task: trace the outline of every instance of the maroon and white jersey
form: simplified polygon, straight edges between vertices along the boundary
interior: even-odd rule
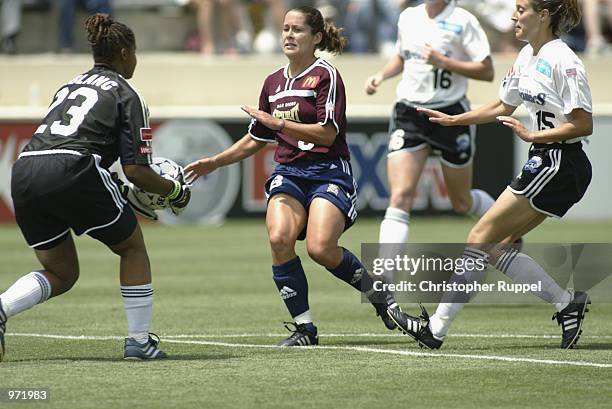
[[[329,121],[335,126],[337,135],[333,145],[328,147],[304,142],[285,134],[281,131],[271,130],[254,119],[250,123],[248,131],[253,139],[266,142],[277,142],[278,146],[275,153],[275,160],[279,163],[288,163],[304,157],[311,158],[318,157],[331,159],[338,158],[349,159],[350,155],[346,141],[346,101],[344,84],[336,68],[325,60],[318,58],[311,66],[294,78],[290,78],[288,72],[288,65],[278,70],[267,77],[262,88],[259,101],[259,109],[269,113],[277,118],[300,123],[326,125]]]

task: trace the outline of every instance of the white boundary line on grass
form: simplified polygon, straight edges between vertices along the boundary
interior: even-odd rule
[[[292,350],[306,351],[321,350],[338,350],[364,352],[405,356],[422,357],[447,358],[458,358],[470,360],[483,360],[507,362],[518,362],[551,365],[564,365],[603,368],[612,368],[612,364],[582,361],[566,361],[546,359],[540,359],[487,355],[423,352],[352,346],[314,346],[316,347],[296,348]],[[171,336],[164,336],[164,343],[217,346],[235,348],[267,349],[276,348],[281,349],[275,345],[263,344],[245,344],[210,341],[186,340],[173,339]],[[48,334],[25,333],[12,333],[11,336],[73,340],[123,340],[125,337],[113,336],[60,335]]]
[[[289,333],[285,332],[283,333],[252,333],[230,334],[190,334],[164,335],[164,338],[171,338],[175,339],[186,338],[191,339],[196,338],[213,338],[220,339],[266,337],[283,337]],[[500,339],[560,339],[560,335],[546,334],[539,335],[535,334],[459,334],[453,333],[451,338],[477,338]],[[406,335],[397,332],[395,333],[329,333],[320,334],[320,338],[343,338],[354,337],[359,338],[363,337],[372,338],[385,338],[406,337]],[[581,336],[581,339],[612,339],[612,335],[592,335],[590,336]]]

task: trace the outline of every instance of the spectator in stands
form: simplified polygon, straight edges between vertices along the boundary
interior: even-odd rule
[[[346,28],[346,34],[349,40],[348,45],[349,51],[362,53],[365,52],[375,52],[389,50],[394,51],[395,40],[397,37],[397,22],[399,17],[401,0],[348,0],[343,22]]]
[[[245,14],[244,9],[239,0],[190,0],[189,4],[197,8],[197,19],[199,43],[199,48],[202,55],[206,56],[210,56],[215,54],[217,50],[217,42],[214,35],[215,21],[219,22],[217,25],[220,30],[222,42],[220,44],[224,53],[228,55],[236,55],[239,49],[243,50],[250,49],[250,34],[244,27]],[[214,18],[215,2],[218,6],[218,19]]]
[[[90,15],[98,13],[112,14],[112,8],[109,0],[59,0],[59,48],[61,53],[72,53],[74,44],[73,30],[75,22],[76,9],[80,5],[84,7]]]
[[[511,18],[516,6],[515,0],[462,0],[461,6],[472,12],[482,24],[490,39],[493,51],[511,54],[516,54],[517,50],[517,43],[515,39],[515,34],[514,23]]]
[[[256,33],[253,46],[255,52],[267,54],[280,51],[280,45],[278,41],[279,34],[284,21],[284,17],[288,9],[288,0],[244,0],[248,5],[249,16],[253,28],[253,32]]]
[[[1,9],[1,18],[0,25],[2,29],[1,34],[1,42],[2,52],[9,54],[16,54],[16,39],[19,33],[21,26],[21,0],[2,0]]]
[[[608,24],[612,24],[612,0],[583,0],[582,4],[584,16],[584,22],[586,33],[586,52],[593,54],[599,54],[610,51],[611,48],[606,39],[603,33],[603,29],[602,20],[605,18]],[[602,2],[607,6],[607,14],[600,13]]]

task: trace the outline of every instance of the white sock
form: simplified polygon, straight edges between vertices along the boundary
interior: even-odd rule
[[[429,327],[432,333],[436,338],[443,339],[447,334],[452,323],[456,317],[463,308],[465,304],[463,303],[440,303],[437,308],[435,314],[430,317]]]
[[[51,294],[51,286],[47,278],[41,272],[32,272],[20,278],[8,289],[4,293],[0,295],[0,300],[7,317],[15,315],[47,300]]]
[[[429,326],[432,333],[435,337],[442,339],[447,335],[451,324],[465,305],[465,302],[447,302],[452,300],[469,301],[476,293],[465,294],[449,291],[444,293],[434,315],[430,317],[430,322]],[[476,270],[466,270],[461,274],[454,274],[449,281],[449,285],[455,282],[483,282],[486,275],[486,270],[480,271]],[[487,266],[489,257],[487,253],[478,249],[471,247],[466,247],[462,257],[465,261],[469,259],[474,261],[474,265],[478,265],[483,263]]]
[[[468,214],[479,218],[483,216],[494,203],[494,199],[486,192],[482,190],[478,189],[471,189],[470,193],[472,200],[472,206]]]
[[[152,283],[134,286],[121,286],[121,290],[128,323],[128,337],[133,338],[140,343],[144,343],[148,342],[150,324],[152,315],[153,297],[154,299]]]
[[[409,234],[409,228],[410,214],[400,209],[390,207],[386,209],[384,220],[381,223],[379,237],[379,243],[407,243]]]
[[[526,284],[534,284],[541,283],[541,291],[536,291],[531,293],[547,302],[555,305],[557,311],[561,311],[570,303],[573,298],[573,294],[568,290],[561,288],[546,272],[542,267],[526,254],[518,252],[516,249],[510,248],[501,256],[496,264],[496,268],[517,283]]]
[[[301,324],[312,323],[312,320],[310,310],[308,310],[303,313],[298,315],[299,316],[294,317],[296,324]]]

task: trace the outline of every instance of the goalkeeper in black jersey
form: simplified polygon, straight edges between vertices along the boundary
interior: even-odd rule
[[[152,135],[148,119],[148,109],[144,101],[127,80],[132,77],[136,65],[135,38],[131,29],[103,14],[97,14],[86,20],[86,28],[95,63],[92,69],[75,77],[58,90],[42,122],[14,165],[11,189],[17,222],[29,246],[33,248],[43,268],[23,276],[0,296],[0,361],[4,353],[4,335],[8,318],[69,290],[79,277],[79,265],[71,230],[78,235],[86,234],[100,241],[121,257],[120,270],[121,289],[128,321],[128,336],[125,341],[124,358],[129,359],[154,359],[167,357],[158,347],[158,340],[149,335],[153,298],[150,265],[141,230],[127,199],[129,188],[121,184],[107,169],[119,158],[127,178],[142,189],[168,197],[176,215],[187,205],[190,197],[189,187],[182,182],[163,178],[150,169]]]

